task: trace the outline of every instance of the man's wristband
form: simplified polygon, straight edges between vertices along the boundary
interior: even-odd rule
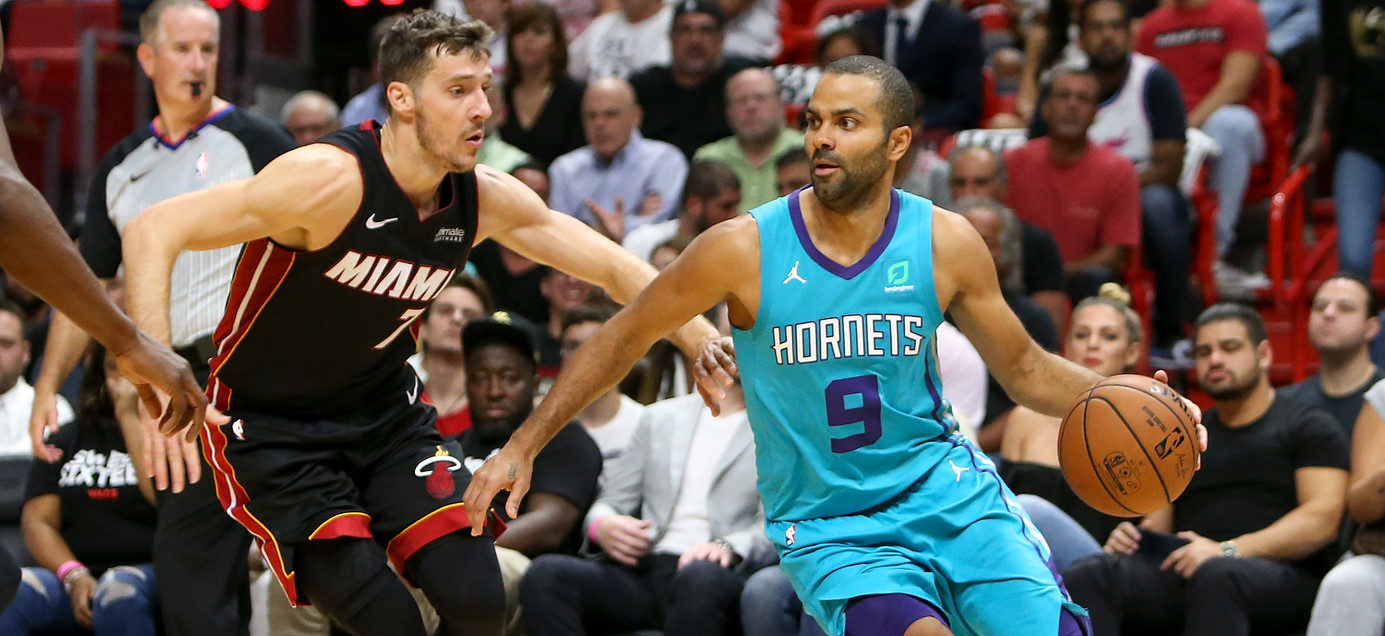
[[[594,542],[598,542],[597,534],[598,526],[605,517],[599,517],[592,522],[588,527],[588,532],[587,534],[590,540]]]
[[[60,581],[65,581],[68,575],[73,571],[85,567],[82,563],[76,560],[69,560],[59,565],[55,572]]]

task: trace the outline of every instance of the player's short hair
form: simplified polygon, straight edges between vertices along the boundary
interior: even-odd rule
[[[1267,333],[1262,316],[1254,309],[1247,305],[1235,302],[1219,302],[1205,309],[1196,319],[1194,323],[1194,331],[1200,330],[1204,326],[1211,323],[1227,320],[1234,320],[1242,323],[1252,344],[1257,345],[1267,340]]]
[[[723,189],[730,188],[740,189],[741,185],[740,181],[730,167],[723,163],[711,160],[694,160],[689,166],[681,196],[680,205],[685,206],[690,199],[695,198],[702,201],[706,201],[717,197]]]
[[[1381,305],[1379,297],[1371,283],[1359,275],[1349,271],[1338,271],[1324,280],[1322,284],[1335,280],[1347,280],[1355,283],[1363,289],[1367,300],[1365,309],[1367,318],[1377,316],[1381,310]],[[1316,297],[1316,291],[1313,297],[1308,300],[1311,304]]]
[[[588,323],[594,323],[603,324],[614,316],[616,312],[611,306],[603,303],[585,303],[575,307],[567,312],[561,318],[559,335],[563,334],[572,326]]]
[[[413,87],[430,69],[436,56],[466,53],[489,59],[490,54],[487,44],[493,34],[492,29],[479,20],[465,22],[441,12],[420,9],[398,20],[390,26],[380,45],[379,67],[381,85],[386,86],[393,82],[401,82]]]
[[[796,149],[788,151],[780,155],[775,161],[776,170],[778,170],[801,164],[806,165],[810,163],[810,159],[806,151]]]
[[[379,62],[380,55],[380,49],[384,39],[390,28],[399,21],[408,15],[402,12],[386,16],[373,24],[368,34],[368,52],[370,61],[372,66]]]
[[[138,26],[142,44],[155,45],[162,33],[160,22],[163,13],[169,9],[178,8],[191,8],[204,10],[211,14],[219,28],[220,24],[219,14],[203,0],[156,0],[140,15]]]
[[[854,55],[836,61],[824,68],[823,75],[853,75],[869,78],[878,85],[879,93],[876,106],[880,111],[887,130],[910,125],[913,120],[915,99],[913,92],[907,80],[899,70],[879,58],[867,55]]]
[[[1089,306],[1102,305],[1115,309],[1122,317],[1129,341],[1134,344],[1143,341],[1143,331],[1141,319],[1131,306],[1131,294],[1122,286],[1112,281],[1101,285],[1097,294],[1082,300],[1072,309],[1071,316],[1075,316],[1079,310]],[[1073,323],[1069,320],[1070,330]]]

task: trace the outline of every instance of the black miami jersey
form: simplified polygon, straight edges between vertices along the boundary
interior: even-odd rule
[[[440,187],[438,211],[423,219],[389,172],[380,149],[379,124],[368,122],[332,133],[320,139],[356,156],[363,180],[363,201],[353,218],[334,241],[317,251],[291,250],[266,238],[246,243],[237,263],[224,316],[215,332],[216,350],[207,394],[220,411],[237,408],[302,418],[327,416],[352,410],[388,391],[417,391],[405,360],[417,350],[418,318],[466,260],[477,229],[477,186],[474,172],[449,174]]]

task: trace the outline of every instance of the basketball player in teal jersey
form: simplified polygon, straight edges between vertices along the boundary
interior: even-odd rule
[[[552,391],[504,449],[477,472],[464,498],[476,529],[485,504],[500,488],[512,491],[507,505],[513,510],[527,489],[533,457],[558,428],[618,379],[657,338],[713,304],[727,301],[756,447],[767,534],[780,551],[781,563],[809,611],[832,634],[1076,635],[1090,632],[1084,611],[1070,601],[1049,564],[1049,551],[985,456],[960,436],[949,405],[942,399],[933,332],[949,310],[1008,392],[1022,405],[1060,417],[1100,376],[1043,350],[1030,339],[1002,298],[987,247],[965,219],[891,187],[895,166],[911,142],[912,94],[902,74],[877,58],[858,56],[835,62],[826,69],[807,108],[806,148],[813,161],[812,185],[705,231],[637,300],[599,331],[568,364]]]

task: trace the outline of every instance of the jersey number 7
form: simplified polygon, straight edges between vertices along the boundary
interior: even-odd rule
[[[831,439],[831,450],[836,453],[846,453],[874,443],[881,437],[881,408],[878,377],[871,374],[833,380],[825,389],[827,424],[832,427],[847,426],[858,424],[864,425],[861,432]]]
[[[424,312],[424,308],[413,308],[404,311],[399,318],[401,325],[392,333],[372,348],[376,350],[382,350],[387,347]]]

